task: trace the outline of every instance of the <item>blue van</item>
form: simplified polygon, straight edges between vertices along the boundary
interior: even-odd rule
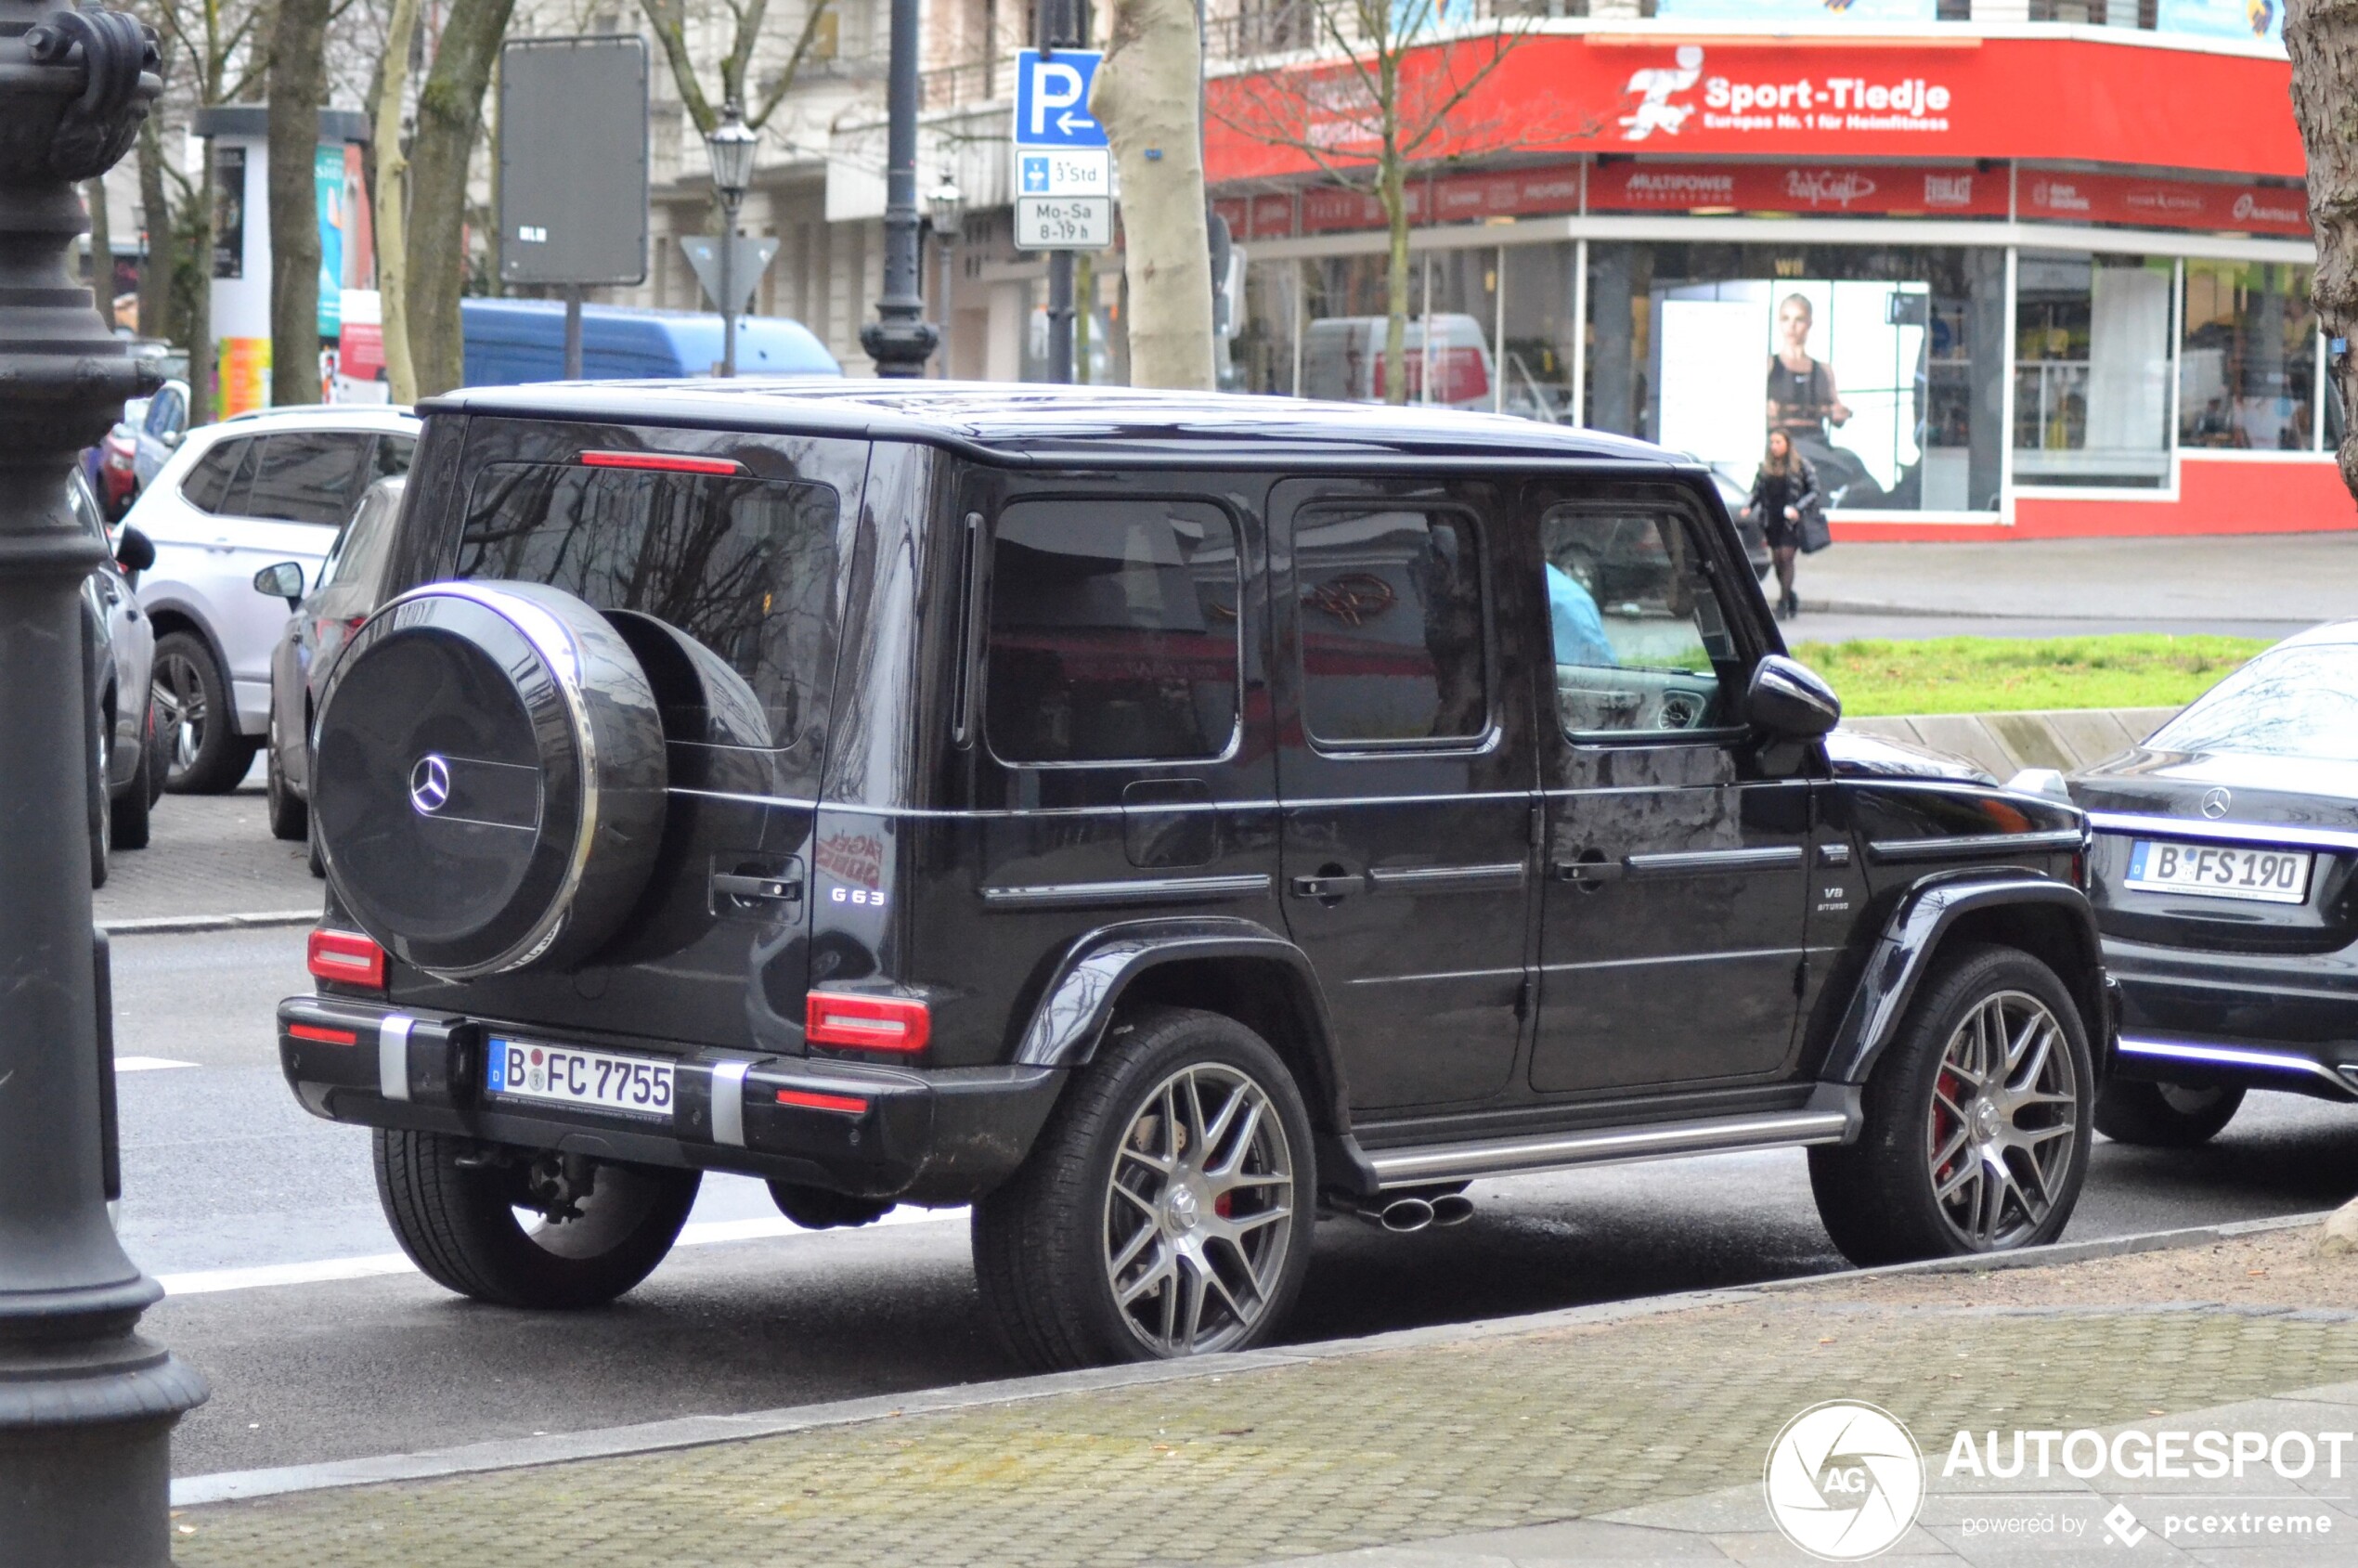
[[[719,315],[589,305],[582,307],[583,374],[588,380],[668,378],[708,374],[721,357],[722,325]],[[544,300],[471,297],[461,300],[464,385],[481,387],[563,380],[564,305]],[[743,317],[737,322],[737,365],[743,374],[841,376],[841,367],[816,337],[798,322],[778,317]]]

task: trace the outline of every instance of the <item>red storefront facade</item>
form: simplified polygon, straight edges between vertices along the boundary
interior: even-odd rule
[[[2330,455],[2340,430],[2307,287],[2313,254],[2282,53],[2097,29],[1929,27],[1872,38],[1846,27],[1772,34],[1552,21],[1507,44],[1480,34],[1436,42],[1407,57],[1403,107],[1463,96],[1411,166],[1413,395],[1622,431],[1696,452],[1736,480],[1747,478],[1769,419],[1795,429],[1840,491],[1839,534],[1914,538],[2326,529],[2358,526]],[[1232,349],[1237,385],[1312,395],[1375,396],[1385,265],[1381,206],[1319,166],[1365,166],[1369,104],[1348,68],[1315,63],[1213,79],[1207,158],[1221,210],[1250,256],[1247,320]]]

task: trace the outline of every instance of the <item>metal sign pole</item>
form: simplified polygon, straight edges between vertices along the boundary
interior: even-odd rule
[[[718,259],[723,337],[723,353],[720,374],[724,378],[733,378],[736,373],[736,333],[738,295],[735,283],[733,264],[737,248],[737,203],[723,199],[723,233]]]
[[[583,377],[582,317],[582,290],[579,284],[565,285],[565,308],[564,332],[564,378],[568,381],[578,381]]]
[[[1048,261],[1047,342],[1047,379],[1057,385],[1074,383],[1074,305],[1075,254],[1071,250],[1060,249],[1050,252]],[[1075,45],[1077,41],[1069,36],[1069,0],[1043,0],[1039,8],[1042,31],[1041,49],[1043,58],[1052,57],[1056,47]]]

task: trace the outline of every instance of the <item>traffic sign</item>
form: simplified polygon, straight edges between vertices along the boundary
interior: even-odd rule
[[[752,295],[782,244],[777,237],[735,236],[735,249],[732,256],[731,291],[740,295],[731,314],[745,315],[750,308]],[[693,272],[717,308],[723,308],[719,237],[682,237],[680,242]]]
[[[1088,108],[1090,88],[1102,56],[1099,51],[1058,48],[1045,58],[1039,50],[1027,48],[1018,52],[1015,108],[1015,144],[1023,149],[1105,149],[1109,145],[1103,126],[1092,117]]]
[[[1030,250],[1103,250],[1110,247],[1113,237],[1113,203],[1110,196],[1017,196],[1015,204],[1015,241],[1017,248]]]
[[[1069,150],[1018,149],[1016,153],[1018,195],[1111,195],[1110,153],[1104,149],[1083,149]]]

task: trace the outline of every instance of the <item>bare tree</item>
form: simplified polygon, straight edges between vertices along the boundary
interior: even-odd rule
[[[1125,276],[1129,290],[1131,382],[1134,385],[1210,390],[1214,379],[1211,279],[1199,118],[1201,57],[1196,8],[1191,0],[1111,0],[1108,45],[1091,93],[1091,112],[1103,123],[1119,166],[1122,193]]]
[[[2287,0],[2283,32],[2292,63],[2292,103],[2305,147],[2310,215],[2318,253],[2312,294],[2329,338],[2347,340],[2358,325],[2358,0]],[[2335,389],[2346,410],[2358,395],[2358,371],[2347,353],[2330,362]],[[2358,431],[2346,422],[2338,460],[2346,485],[2358,496]]]
[[[750,103],[745,88],[767,17],[769,0],[723,0],[732,23],[730,48],[719,62],[719,104],[738,104],[748,126],[758,132],[767,123],[791,89],[804,63],[820,42],[823,24],[835,0],[811,0],[790,53],[764,87],[759,103]],[[708,134],[719,124],[720,111],[706,92],[689,45],[688,0],[641,0],[642,11],[669,65],[682,101],[700,136]]]
[[[1298,0],[1321,58],[1226,78],[1211,96],[1211,112],[1221,123],[1248,137],[1300,154],[1339,185],[1371,195],[1380,202],[1389,231],[1384,396],[1392,404],[1406,400],[1406,324],[1409,314],[1409,166],[1482,131],[1504,129],[1470,124],[1464,112],[1471,99],[1532,32],[1528,19],[1503,19],[1473,31],[1454,24],[1463,0]],[[1565,130],[1524,123],[1507,139],[1522,144],[1566,139]],[[1592,118],[1568,135],[1594,135],[1598,122]]]
[[[320,400],[317,321],[322,250],[317,217],[316,165],[320,113],[327,91],[325,43],[333,0],[277,0],[268,71],[267,177],[271,257],[272,403],[277,406],[313,404]]]
[[[467,185],[470,162],[482,133],[484,99],[514,0],[452,0],[428,74],[418,91],[415,134],[408,148],[409,198],[406,255],[407,331],[419,395],[430,396],[458,386],[462,375],[462,335],[460,301],[467,279]]]

